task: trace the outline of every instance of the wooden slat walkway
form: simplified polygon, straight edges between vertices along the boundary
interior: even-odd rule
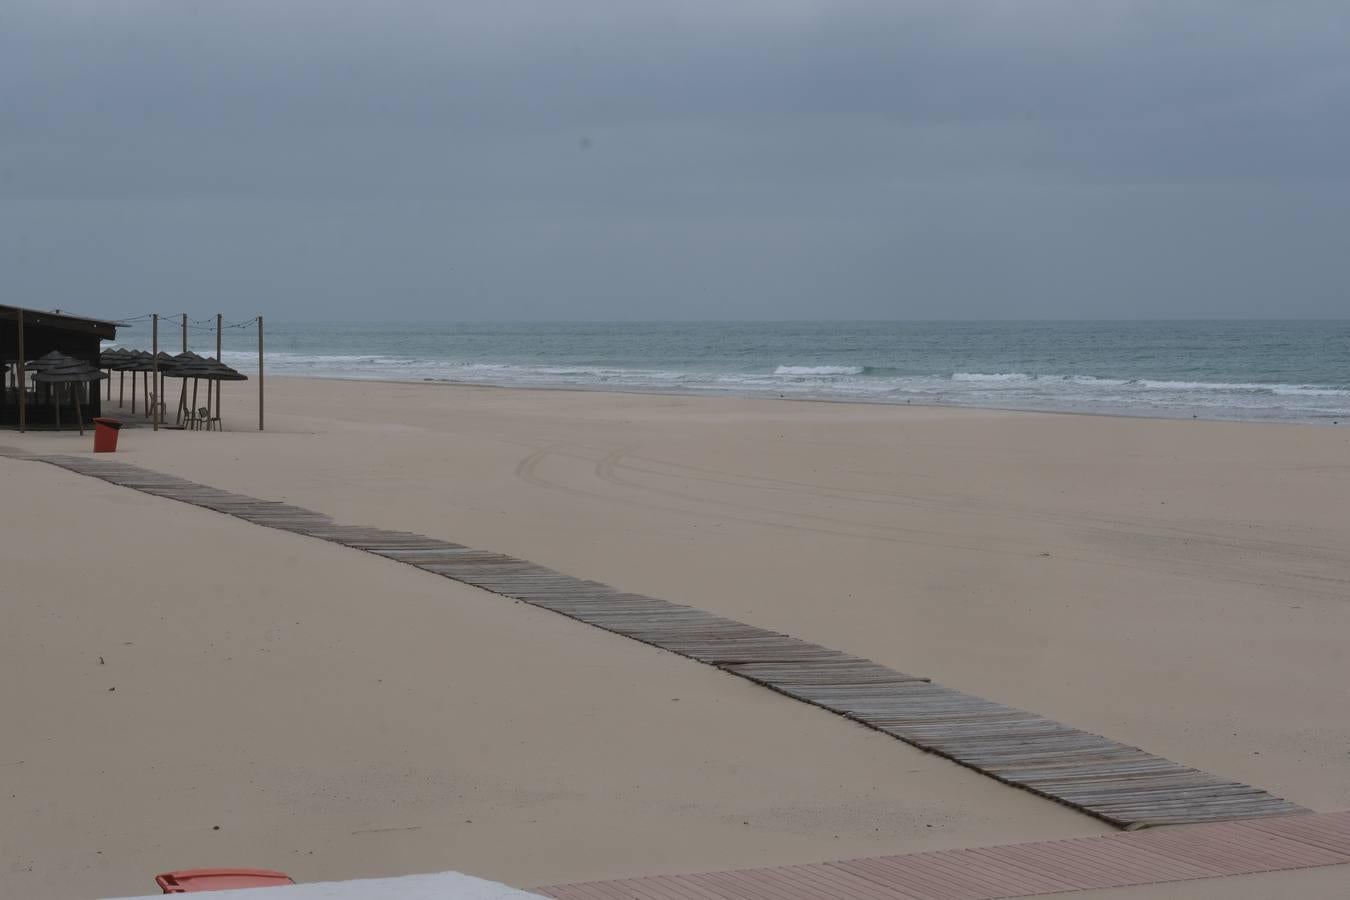
[[[534,888],[535,892],[561,900],[897,900],[991,900],[1350,864],[1350,812],[1188,826],[1148,832],[838,861],[814,864],[684,875],[652,876]],[[1346,886],[1350,895],[1350,870],[1346,871]]]
[[[1140,749],[1027,712],[966,694],[861,658],[690,607],[580,579],[520,559],[407,532],[342,525],[321,514],[285,503],[261,500],[127,464],[69,455],[30,455],[0,447],[0,455],[37,460],[126,487],[229,514],[253,523],[313,537],[358,549],[537,606],[716,667],[799,700],[826,709],[993,777],[1125,828],[1226,820],[1307,812],[1303,808],[1256,788],[1157,757]]]

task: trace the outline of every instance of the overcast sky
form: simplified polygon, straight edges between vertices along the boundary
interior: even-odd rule
[[[115,316],[148,311],[269,315],[275,319],[558,319],[1350,316],[1350,4],[1343,0],[888,0],[874,3],[843,0],[427,0],[423,2],[312,0],[4,0],[0,13],[0,275],[5,302]]]

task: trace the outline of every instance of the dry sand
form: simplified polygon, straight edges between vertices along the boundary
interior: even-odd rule
[[[5,616],[0,638],[0,711],[6,724],[0,757],[0,898],[78,898],[145,893],[160,870],[222,865],[275,867],[306,881],[455,869],[521,886],[615,875],[770,864],[1108,830],[1094,821],[710,668],[393,562],[140,494],[36,463],[0,459],[0,494],[23,522],[0,541]]]
[[[408,529],[532,559],[559,569],[789,632],[1259,785],[1319,811],[1350,806],[1350,430],[1329,427],[1137,420],[927,408],[269,379],[269,432],[250,431],[250,384],[226,387],[227,434],[123,432],[120,459],[262,497],[291,500],[348,522]],[[1100,832],[1095,822],[705,668],[403,567],[25,463],[0,461],[0,486],[27,512],[1,543],[8,605],[0,667],[6,721],[33,722],[0,760],[0,787],[24,799],[0,825],[6,879],[36,891],[56,870],[80,879],[76,896],[137,890],[156,868],[212,863],[274,865],[310,879],[454,867],[521,886],[557,880],[798,861]],[[88,437],[6,434],[0,442],[41,451],[87,449]],[[115,658],[134,688],[105,689]],[[98,577],[110,579],[103,602],[91,590]]]

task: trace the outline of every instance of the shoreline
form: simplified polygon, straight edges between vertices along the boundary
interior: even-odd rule
[[[1325,423],[1350,416],[1350,381],[1346,377],[1350,320],[1327,323],[1203,321],[1186,324],[1153,322],[978,322],[502,323],[272,323],[267,364],[272,374],[346,380],[424,381],[550,390],[591,390],[700,396],[787,397],[835,402],[951,405],[970,408],[1158,418]],[[224,360],[240,367],[257,364],[256,348],[243,340],[226,341]],[[129,331],[122,343],[144,341]]]
[[[660,388],[648,389],[575,385],[515,385],[425,378],[421,379],[369,378],[285,373],[268,375],[269,379],[369,384],[419,385],[514,391],[537,391],[570,393],[740,400],[757,400],[889,408],[905,408],[1106,418],[1152,421],[1199,422],[1325,427],[1338,427],[1342,419],[1350,423],[1350,410],[1344,417],[1330,415],[1316,419],[1218,417],[1195,414],[1190,416],[1137,413],[1126,411],[1051,409],[934,402],[897,402],[848,397],[800,396],[774,396],[768,392],[710,391],[684,391]]]

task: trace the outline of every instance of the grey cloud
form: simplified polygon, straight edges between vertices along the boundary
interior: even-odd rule
[[[1350,266],[1332,238],[1349,224],[1350,12],[1342,3],[1186,2],[808,2],[650,5],[580,1],[573,3],[13,3],[0,37],[0,262],[24,302],[119,315],[167,302],[196,309],[262,309],[278,317],[606,318],[908,316],[1344,315],[1342,292]]]

